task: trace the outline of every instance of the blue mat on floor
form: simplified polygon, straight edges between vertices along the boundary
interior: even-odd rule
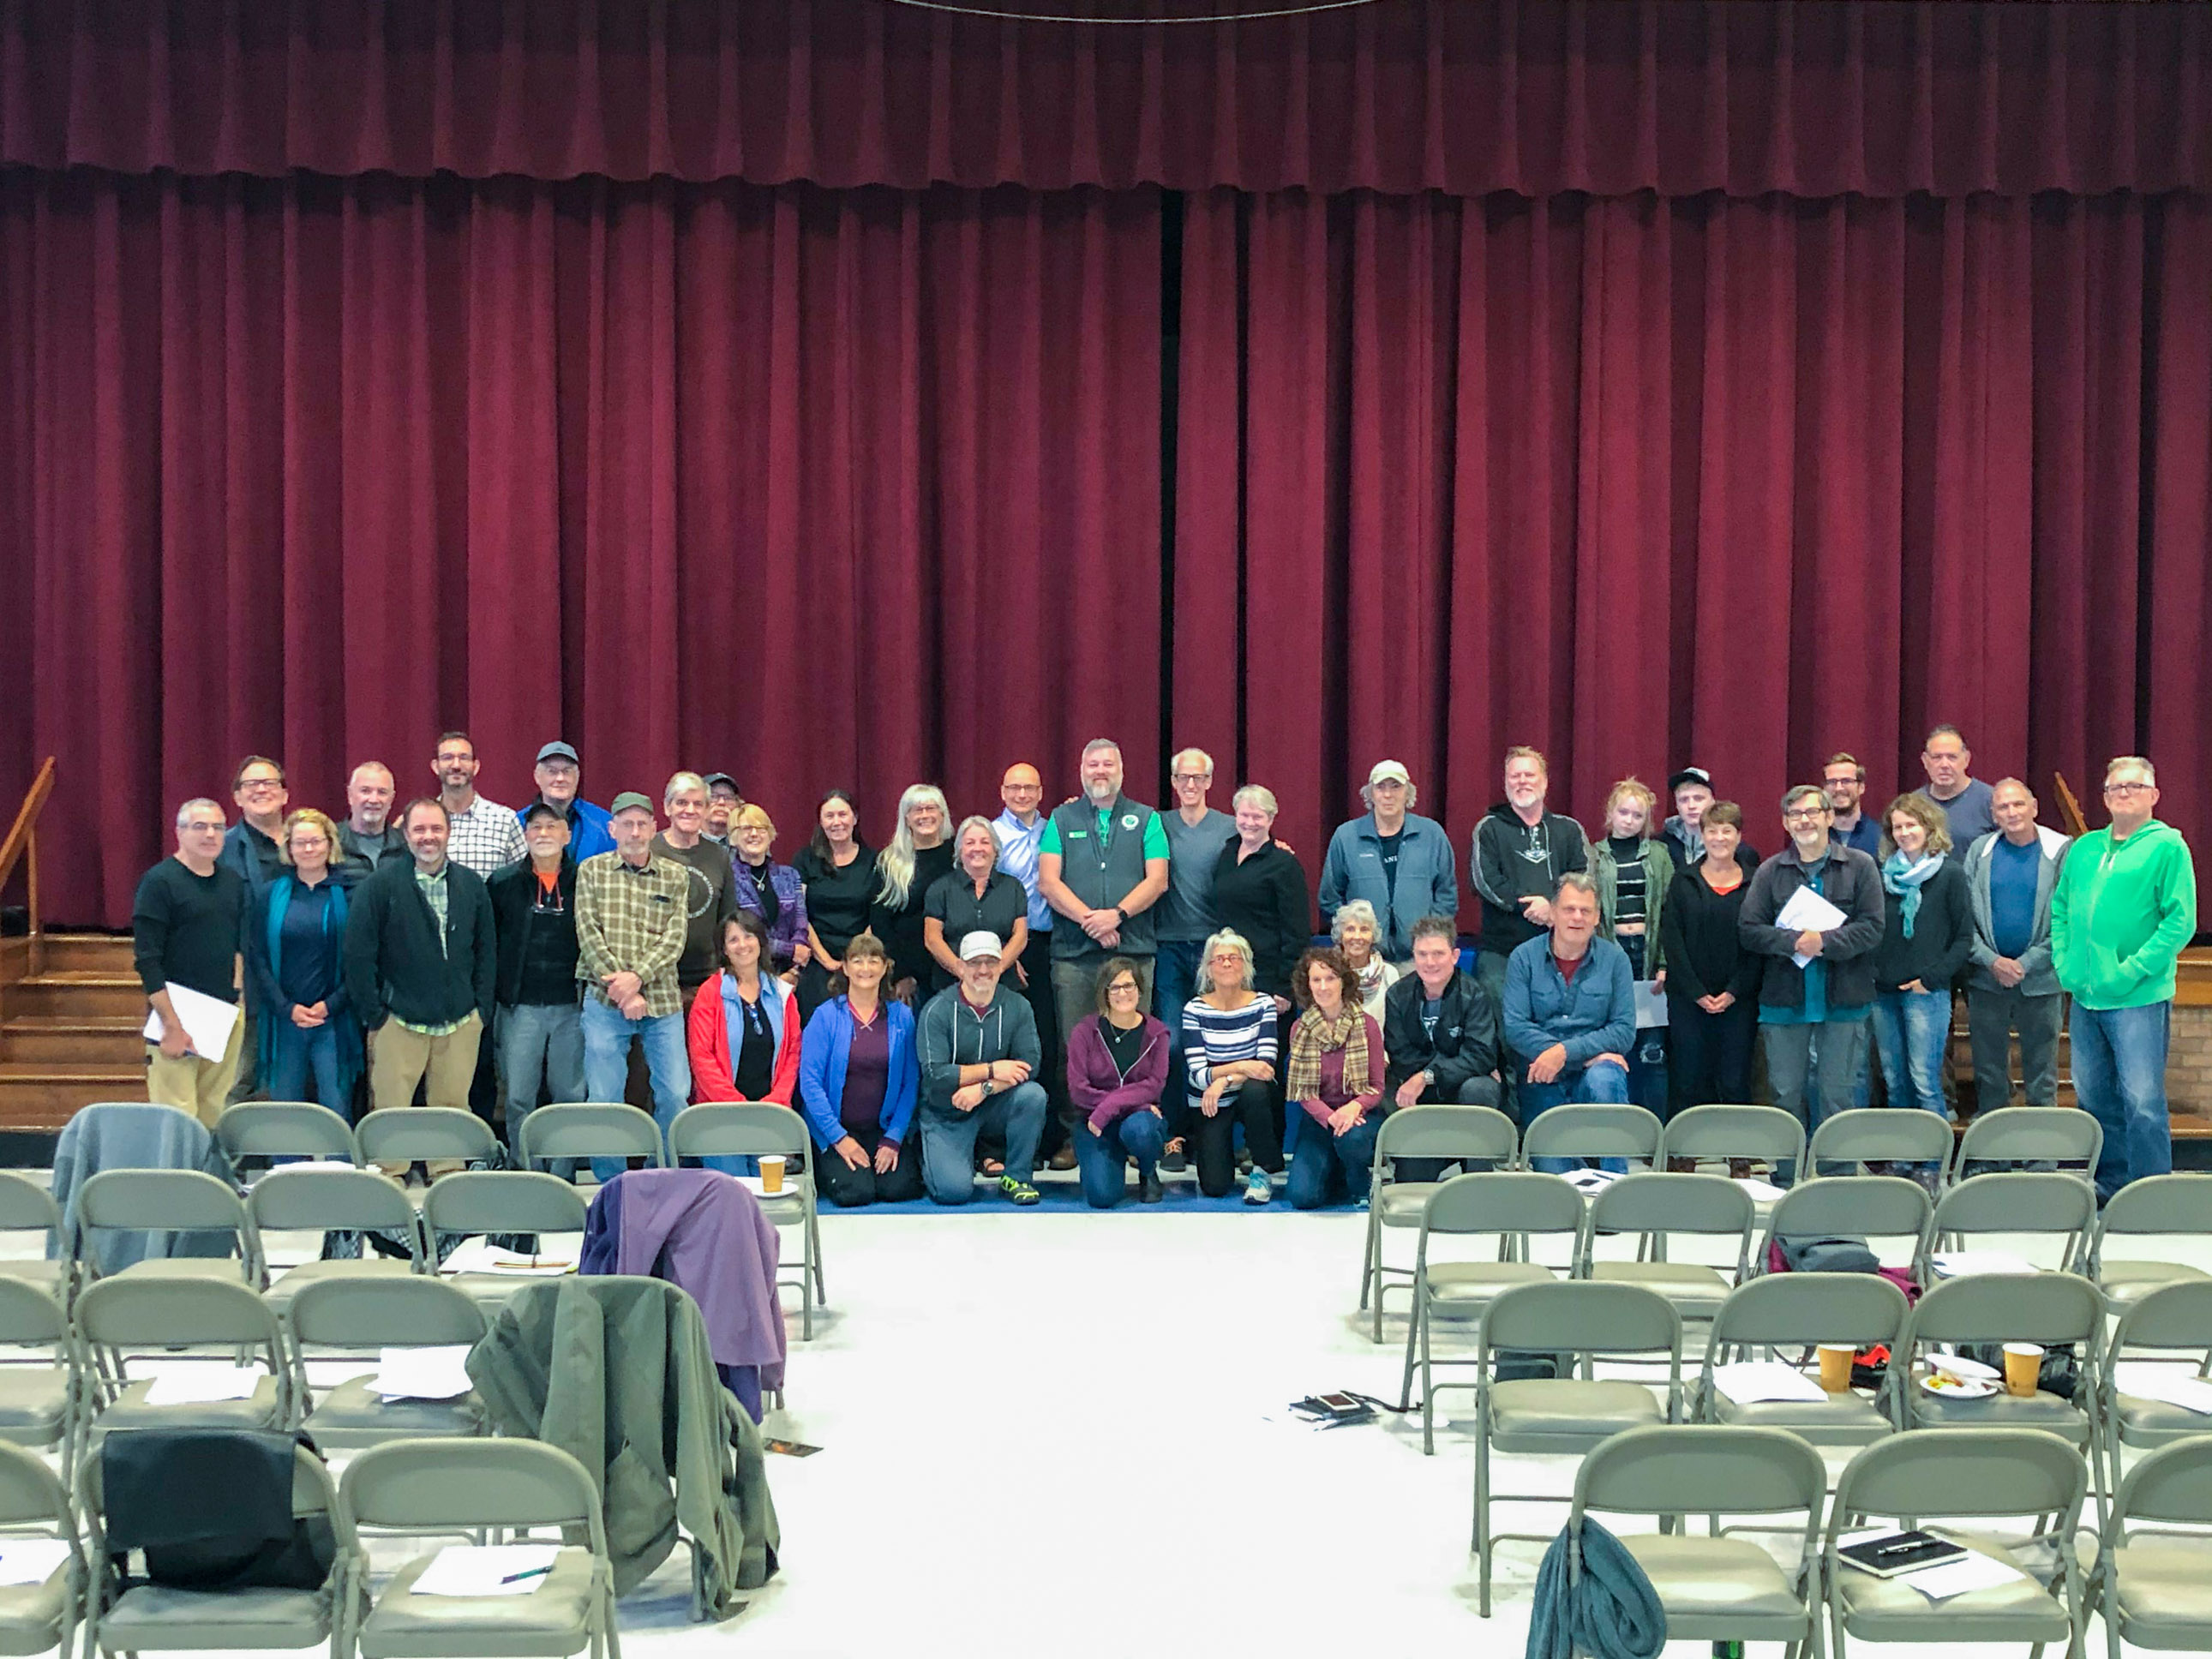
[[[1133,1182],[1123,1202],[1109,1211],[1095,1211],[1084,1201],[1079,1185],[1072,1179],[1047,1180],[1040,1183],[1041,1203],[1025,1209],[1004,1198],[994,1182],[987,1188],[979,1182],[975,1199],[966,1206],[939,1206],[925,1198],[906,1202],[873,1205],[842,1210],[823,1202],[823,1213],[843,1215],[897,1214],[956,1215],[975,1213],[1076,1214],[1124,1214],[1151,1215],[1243,1212],[1262,1214],[1276,1212],[1294,1212],[1279,1185],[1273,1202],[1266,1206],[1246,1206],[1242,1200],[1242,1185],[1219,1199],[1201,1196],[1194,1182],[1166,1181],[1163,1202],[1153,1206],[1139,1203]],[[1350,1206],[1341,1203],[1311,1213],[1326,1214],[1345,1212]]]

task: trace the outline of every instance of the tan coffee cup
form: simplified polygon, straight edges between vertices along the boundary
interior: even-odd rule
[[[1820,1385],[1825,1391],[1839,1394],[1849,1391],[1856,1349],[1849,1345],[1820,1345],[1818,1351],[1820,1371]]]
[[[771,1194],[781,1193],[784,1186],[786,1158],[780,1155],[763,1155],[758,1159],[763,1193]]]
[[[2032,1397],[2037,1393],[2044,1349],[2039,1345],[2021,1342],[2004,1344],[2002,1350],[2005,1389],[2009,1395],[2024,1398]]]

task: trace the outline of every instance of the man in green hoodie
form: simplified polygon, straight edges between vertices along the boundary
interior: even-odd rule
[[[2152,817],[2160,795],[2150,761],[2124,756],[2109,763],[2103,790],[2111,824],[2075,842],[2062,869],[2051,906],[2051,945],[2059,985],[2074,998],[2070,1024],[2072,1072],[2081,1105],[2095,1115],[2105,1133],[2094,1182],[2100,1203],[2131,1181],[2170,1171],[2172,1160],[2165,1079],[2178,956],[2196,931],[2196,893],[2191,854],[2179,832]]]

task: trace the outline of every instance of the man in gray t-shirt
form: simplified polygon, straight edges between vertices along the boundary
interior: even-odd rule
[[[1945,812],[1956,857],[1961,858],[1976,840],[1996,830],[1992,785],[1970,776],[1972,754],[1957,726],[1940,724],[1929,733],[1921,757],[1929,781],[1922,793]]]
[[[1206,804],[1214,769],[1212,757],[1201,750],[1188,747],[1178,752],[1170,762],[1170,782],[1177,806],[1161,817],[1170,843],[1170,886],[1157,910],[1153,1008],[1172,1033],[1180,1033],[1182,1006],[1190,998],[1205,940],[1219,925],[1212,903],[1212,872],[1223,848],[1237,835],[1234,817]]]

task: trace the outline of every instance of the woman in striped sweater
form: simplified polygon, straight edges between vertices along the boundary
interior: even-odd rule
[[[1200,1191],[1207,1197],[1226,1196],[1236,1177],[1231,1126],[1241,1120],[1254,1166],[1247,1180],[1245,1202],[1265,1205],[1273,1197],[1270,1176],[1283,1170],[1277,1073],[1278,1025],[1274,999],[1255,991],[1253,950],[1243,935],[1224,929],[1207,939],[1192,998],[1182,1013],[1188,1088],[1192,1094],[1191,1133]]]

